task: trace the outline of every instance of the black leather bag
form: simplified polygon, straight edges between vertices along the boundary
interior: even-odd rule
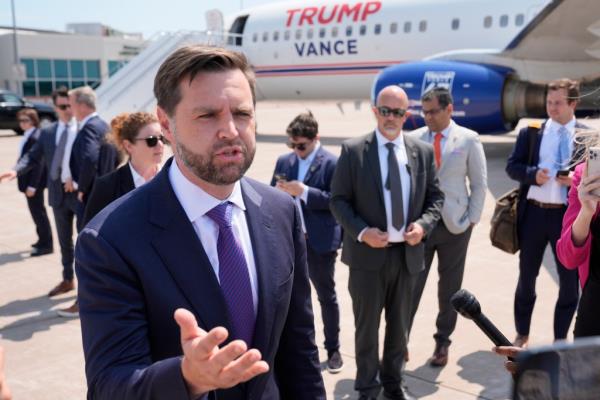
[[[521,188],[515,188],[498,198],[495,207],[491,222],[490,239],[493,246],[513,255],[519,250],[518,229],[517,224],[518,218],[517,211]],[[532,125],[528,129],[529,140],[528,159],[528,165],[531,165],[533,161],[533,152],[537,135],[541,128]]]
[[[497,200],[491,222],[490,239],[493,246],[511,254],[515,254],[519,249],[519,244],[517,230],[517,210],[520,191],[518,187],[504,194]]]

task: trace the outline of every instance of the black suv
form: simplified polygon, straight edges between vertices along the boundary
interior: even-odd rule
[[[34,103],[27,100],[12,92],[6,90],[0,89],[0,129],[12,129],[19,134],[23,133],[19,127],[18,121],[16,115],[19,110],[26,108],[32,108],[36,110],[40,119],[40,124],[42,127],[58,119],[52,106],[44,103]]]

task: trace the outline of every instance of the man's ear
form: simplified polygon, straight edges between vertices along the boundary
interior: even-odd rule
[[[169,142],[173,142],[173,133],[171,130],[170,121],[169,117],[165,111],[159,106],[157,106],[157,115],[163,134],[167,139]]]

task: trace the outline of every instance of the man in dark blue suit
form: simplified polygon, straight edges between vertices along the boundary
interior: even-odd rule
[[[318,363],[306,259],[306,250],[298,212],[288,195],[243,176],[251,164],[255,151],[254,77],[244,55],[213,47],[187,46],[177,50],[161,65],[155,79],[154,92],[157,98],[159,120],[166,136],[173,145],[175,155],[152,181],[117,200],[100,212],[80,233],[76,250],[76,269],[79,281],[79,302],[89,399],[188,399],[192,398],[245,399],[325,399],[325,393]]]
[[[42,167],[48,171],[47,175],[48,201],[53,211],[61,252],[61,261],[63,266],[62,279],[49,293],[50,297],[73,290],[75,286],[73,265],[74,259],[73,232],[73,220],[80,210],[80,204],[72,187],[72,181],[69,163],[71,156],[71,148],[77,134],[76,122],[73,117],[68,98],[68,92],[66,88],[61,88],[52,93],[52,98],[58,121],[43,129],[38,141],[19,161],[13,169],[3,175],[12,178],[23,175],[37,168]]]
[[[81,204],[79,208],[80,212],[78,215],[78,224],[81,224],[83,220],[83,212],[85,207],[86,197],[91,191],[95,178],[98,174],[98,166],[99,162],[100,148],[110,128],[106,122],[101,119],[96,111],[96,93],[88,86],[83,86],[69,91],[69,102],[74,115],[77,121],[78,132],[71,151],[70,167],[72,175],[72,187],[77,193],[77,197]],[[77,227],[81,229],[82,225]]]
[[[332,373],[340,372],[343,367],[343,362],[339,349],[340,313],[335,288],[334,271],[337,252],[341,242],[341,229],[330,212],[329,205],[331,180],[336,166],[337,158],[320,145],[318,133],[318,124],[311,112],[298,115],[289,125],[286,132],[289,137],[288,146],[293,149],[292,153],[280,156],[277,161],[271,185],[293,196],[301,217],[302,227],[307,243],[307,257],[310,279],[316,289],[323,319],[325,340],[324,344],[328,355],[327,370]]]
[[[565,340],[578,304],[579,296],[578,272],[564,267],[557,257],[556,244],[561,234],[562,222],[567,206],[567,192],[571,184],[574,166],[573,160],[579,160],[584,149],[573,141],[575,130],[587,128],[575,120],[575,111],[580,93],[578,83],[567,79],[561,79],[549,83],[546,102],[546,109],[549,119],[540,126],[531,125],[520,130],[514,149],[508,159],[506,170],[509,176],[520,183],[520,196],[517,215],[520,250],[519,257],[519,275],[514,302],[514,315],[517,334],[513,344],[518,347],[526,347],[528,343],[531,320],[536,298],[535,284],[542,262],[546,246],[550,244],[555,260],[559,281],[559,291],[554,313],[554,340]]]

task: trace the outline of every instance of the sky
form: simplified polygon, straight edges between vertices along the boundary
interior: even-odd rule
[[[157,32],[166,31],[189,30],[205,30],[205,11],[212,9],[220,9],[224,16],[237,12],[241,9],[282,0],[165,0],[161,1],[155,0],[14,0],[17,25],[19,27],[64,31],[67,23],[98,22],[124,32],[141,32],[147,39]],[[0,26],[12,26],[11,0],[0,0]]]

